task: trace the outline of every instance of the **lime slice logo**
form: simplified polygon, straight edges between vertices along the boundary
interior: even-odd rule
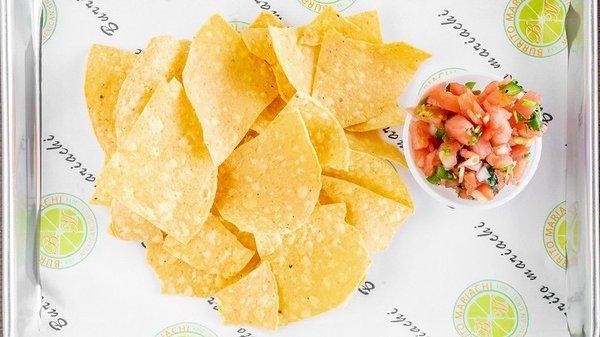
[[[520,337],[525,336],[528,326],[528,312],[525,304],[519,293],[509,285],[503,282],[494,280],[484,280],[471,285],[460,295],[454,309],[454,326],[461,337]]]
[[[236,31],[241,32],[248,28],[249,24],[248,22],[233,20],[228,22],[230,23],[230,24]]]
[[[565,29],[565,21],[568,5],[567,0],[510,0],[505,12],[504,17],[505,31],[510,40],[516,48],[528,55],[536,57],[545,57],[553,55],[565,49],[567,43]]]
[[[63,269],[76,265],[88,256],[96,242],[97,228],[95,216],[87,204],[77,197],[62,193],[48,195],[42,198],[40,222],[40,255],[39,260],[41,265],[53,269]]]
[[[183,322],[167,327],[160,332],[154,337],[218,337],[215,333],[206,327],[195,323]]]
[[[342,12],[350,7],[354,4],[356,0],[298,0],[299,3],[306,8],[314,12],[319,13],[327,6],[331,6],[335,8],[338,12]]]
[[[47,42],[53,34],[56,28],[57,20],[57,8],[54,0],[42,0],[42,43]]]
[[[566,268],[566,254],[567,242],[566,238],[567,234],[566,207],[566,202],[563,201],[552,209],[549,213],[543,227],[543,244],[548,255],[555,264],[564,269]]]

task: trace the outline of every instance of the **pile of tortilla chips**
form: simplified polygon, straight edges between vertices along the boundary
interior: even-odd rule
[[[244,32],[238,32],[218,14],[209,18],[190,41],[168,36],[154,37],[140,55],[96,44],[90,49],[85,84],[85,92],[92,126],[107,157],[92,202],[111,208],[110,234],[120,239],[143,242],[147,248],[147,259],[162,284],[162,293],[201,297],[215,296],[224,322],[272,329],[317,315],[344,304],[365,277],[373,253],[387,250],[399,226],[414,212],[410,193],[391,162],[405,166],[403,154],[380,139],[377,129],[404,123],[404,111],[397,103],[399,96],[428,54],[403,42],[383,43],[377,12],[364,12],[344,18],[329,6],[313,21],[304,27],[288,28],[269,12],[262,13]]]

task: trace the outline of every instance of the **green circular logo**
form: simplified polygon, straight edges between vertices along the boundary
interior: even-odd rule
[[[40,234],[40,249],[39,262],[42,266],[54,269],[63,269],[71,267],[80,262],[88,256],[94,247],[97,237],[97,224],[94,214],[87,204],[77,197],[62,193],[57,193],[44,196],[41,201]]]
[[[204,326],[193,323],[183,322],[185,323],[179,323],[166,328],[160,332],[154,337],[218,337],[214,332]]]
[[[48,41],[53,34],[55,30],[57,22],[57,8],[54,0],[42,0],[42,43]]]
[[[567,41],[565,29],[565,21],[568,5],[567,0],[510,0],[504,14],[504,21],[505,31],[509,39],[514,46],[522,52],[533,57],[546,57],[554,55],[565,49],[567,45]]]
[[[455,68],[445,68],[438,71],[433,74],[426,79],[421,86],[418,92],[418,96],[421,97],[425,91],[429,88],[434,84],[448,78],[457,73],[466,71],[467,69],[454,67]]]
[[[230,23],[230,24],[236,31],[241,32],[248,28],[249,24],[248,22],[233,20],[228,22]]]
[[[484,280],[471,285],[459,296],[454,308],[453,318],[456,331],[463,337],[524,337],[528,328],[528,312],[524,300],[516,290],[504,282],[493,280]]]
[[[357,0],[298,0],[298,2],[308,9],[314,12],[319,13],[323,11],[326,6],[331,6],[335,8],[338,12],[342,12],[352,6]]]
[[[566,202],[561,202],[560,204],[553,208],[546,219],[543,228],[543,243],[547,253],[552,260],[559,266],[564,269],[566,269],[566,234],[567,228],[566,213]]]

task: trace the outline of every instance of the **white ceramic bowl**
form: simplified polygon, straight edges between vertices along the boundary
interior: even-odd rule
[[[409,128],[413,119],[412,115],[408,115],[405,121],[403,132],[403,142],[405,150],[405,156],[411,173],[420,187],[435,199],[444,204],[453,208],[470,209],[491,209],[502,205],[508,202],[520,193],[531,180],[538,166],[542,151],[542,141],[539,137],[531,148],[531,155],[529,164],[524,173],[521,181],[519,185],[508,185],[497,194],[493,200],[486,202],[475,200],[470,200],[459,198],[457,194],[453,189],[431,184],[426,180],[426,176],[416,164],[413,155],[412,146],[410,140]],[[443,82],[453,82],[464,83],[472,81],[477,82],[476,89],[483,89],[482,87],[494,80],[502,80],[496,76],[485,74],[461,73],[461,74],[447,78],[442,81],[432,84],[430,87]],[[422,97],[417,97],[413,102],[413,106],[417,105]],[[427,93],[427,88],[423,93]]]

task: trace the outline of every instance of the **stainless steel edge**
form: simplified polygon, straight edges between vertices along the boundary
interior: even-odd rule
[[[41,296],[37,258],[40,188],[40,99],[41,5],[39,1],[21,0],[0,0],[0,16],[2,31],[1,40],[1,71],[2,133],[3,140],[2,153],[3,174],[2,178],[3,274],[3,337],[39,336],[39,329]]]
[[[600,269],[599,240],[599,184],[598,101],[598,81],[597,0],[573,0],[567,19],[567,33],[569,40],[568,109],[567,136],[568,147],[567,156],[567,222],[568,226],[567,237],[567,320],[571,336],[577,337],[600,336],[600,302],[599,273]]]

